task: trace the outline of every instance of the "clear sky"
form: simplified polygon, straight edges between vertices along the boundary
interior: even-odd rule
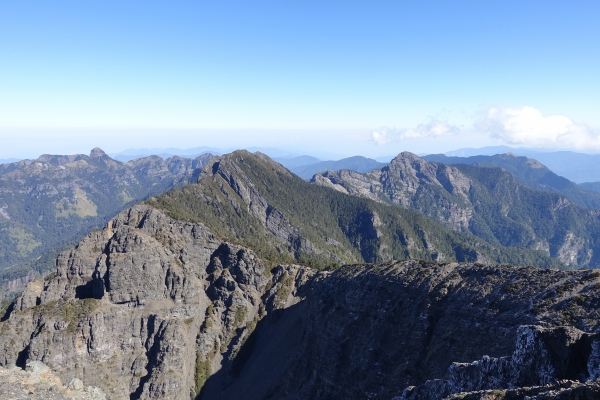
[[[343,155],[387,155],[406,150],[422,153],[498,144],[550,147],[600,151],[600,2],[596,1],[276,1],[21,1],[0,1],[0,158],[37,156],[42,153],[86,152],[97,145],[112,153],[132,147],[227,147],[262,146],[288,148],[303,154],[315,149]]]

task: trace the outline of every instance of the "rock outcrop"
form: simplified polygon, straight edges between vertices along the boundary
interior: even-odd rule
[[[72,399],[83,400],[106,400],[106,395],[99,389],[91,386],[85,387],[79,379],[75,378],[67,385],[64,385],[59,378],[51,372],[49,368],[39,361],[34,361],[28,364],[25,370],[16,367],[8,369],[0,367],[0,398],[4,399],[21,400],[44,400],[48,399],[61,400],[68,400]]]
[[[105,229],[92,232],[75,249],[61,254],[57,261],[57,273],[45,281],[33,281],[14,303],[8,319],[0,324],[0,364],[24,367],[27,362],[42,361],[64,380],[81,379],[85,384],[101,387],[110,398],[148,398],[177,399],[188,398],[203,386],[205,380],[216,371],[229,372],[240,348],[260,318],[295,301],[295,282],[305,282],[315,273],[304,267],[283,267],[271,273],[251,250],[219,240],[202,225],[174,221],[148,206],[135,206],[111,220]]]
[[[473,399],[477,392],[482,395],[493,390],[503,393],[512,390],[515,397],[519,392],[540,395],[543,391],[550,398],[555,398],[546,392],[555,391],[565,397],[570,390],[576,392],[586,390],[600,395],[600,385],[589,382],[598,378],[600,371],[600,337],[596,334],[587,334],[573,327],[542,328],[538,326],[521,326],[517,332],[516,348],[510,357],[493,358],[487,356],[478,361],[470,363],[453,363],[443,379],[428,381],[420,386],[407,388],[402,395],[394,400],[440,399],[448,397],[453,394],[470,393]],[[537,394],[529,389],[514,389],[536,387]],[[584,386],[580,388],[580,382],[586,382]]]

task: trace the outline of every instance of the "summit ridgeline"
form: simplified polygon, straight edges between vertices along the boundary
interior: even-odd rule
[[[192,184],[149,200],[147,204],[163,211],[173,219],[203,223],[213,232],[228,240],[251,248],[268,261],[290,263],[299,262],[322,269],[334,268],[342,264],[366,262],[373,263],[410,258],[439,261],[491,262],[561,268],[565,266],[540,251],[493,245],[467,232],[457,233],[436,223],[419,212],[346,194],[330,188],[308,183],[261,153],[254,154],[244,151],[238,151],[221,157],[214,157],[203,169],[196,184]]]

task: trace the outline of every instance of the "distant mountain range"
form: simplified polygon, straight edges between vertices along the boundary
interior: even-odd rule
[[[125,162],[154,155],[166,159],[174,156],[190,158],[194,158],[208,153],[211,154],[218,155],[222,154],[221,150],[210,147],[198,147],[196,148],[186,149],[170,148],[162,149],[156,148],[148,149],[144,148],[136,149],[128,149],[118,153],[111,153],[110,156],[115,160]]]
[[[465,148],[457,149],[443,154],[449,157],[469,157],[473,156],[486,155],[490,156],[505,153],[511,153],[519,155],[529,155],[538,154],[546,152],[553,152],[553,150],[541,148],[524,148],[522,147],[516,148],[508,146],[487,146],[479,148]]]
[[[335,161],[321,161],[309,156],[304,156],[293,158],[288,160],[284,159],[276,159],[292,172],[304,179],[310,179],[314,174],[325,171],[330,170],[336,171],[345,169],[360,172],[369,172],[375,169],[380,168],[386,165],[375,160],[359,156],[350,157]],[[316,162],[308,163],[312,160],[316,160]]]
[[[600,154],[591,154],[569,151],[556,151],[552,149],[536,148],[514,148],[506,146],[491,146],[482,148],[460,149],[443,154],[450,157],[468,157],[482,155],[495,155],[509,152],[519,156],[524,156],[535,159],[543,164],[553,172],[570,180],[576,183],[591,182],[596,182],[600,181]]]
[[[581,183],[580,186],[589,190],[600,193],[600,182],[583,182],[585,183]]]
[[[463,148],[444,153],[445,156],[454,157],[490,156],[500,154],[509,153],[534,159],[540,162],[557,175],[564,177],[576,183],[592,183],[600,181],[600,154],[591,154],[569,151],[558,151],[546,148],[517,148],[506,146],[489,146],[480,148]],[[305,179],[310,179],[314,173],[330,170],[349,169],[365,172],[370,168],[363,160],[356,166],[344,159],[337,159],[330,155],[324,159],[323,155],[318,154],[302,155],[276,148],[250,147],[246,151],[264,153]],[[130,149],[115,153],[109,153],[112,158],[119,161],[126,162],[151,155],[157,155],[165,159],[174,156],[193,158],[208,153],[219,155],[231,152],[236,149],[226,149],[202,146],[188,149],[170,148],[150,148]],[[389,163],[396,155],[386,155],[367,160],[375,161],[384,164]],[[18,161],[17,159],[0,160],[0,164]],[[595,191],[595,185],[587,185],[587,189]],[[327,165],[316,166],[320,162],[331,163]],[[342,162],[337,165],[331,165],[334,161]],[[315,164],[314,168],[308,168],[311,164]]]
[[[534,189],[561,194],[566,196],[582,207],[593,208],[600,208],[600,194],[592,189],[575,183],[563,177],[558,175],[536,160],[522,156],[517,156],[512,153],[507,153],[490,156],[450,157],[443,155],[429,155],[422,158],[428,161],[435,161],[449,165],[456,164],[464,164],[481,166],[486,167],[499,167],[504,169],[511,173],[520,184]]]
[[[174,156],[193,158],[208,153],[215,155],[221,155],[237,149],[226,149],[202,146],[194,148],[186,149],[173,148],[129,149],[116,153],[111,153],[110,156],[114,159],[119,161],[126,162],[138,158],[146,157],[152,155],[156,155],[165,159]],[[261,152],[275,159],[282,160],[288,160],[296,158],[308,157],[311,161],[308,163],[314,163],[322,161],[317,158],[309,156],[300,156],[287,150],[283,150],[275,148],[253,147],[249,147],[245,150],[252,152]]]
[[[11,158],[7,159],[0,159],[0,164],[6,164],[15,162],[20,161],[20,159],[14,158]]]
[[[405,151],[396,157],[389,165],[366,174],[349,171],[325,172],[314,176],[312,183],[333,188],[343,192],[418,211],[449,228],[459,232],[470,232],[490,243],[541,250],[571,267],[600,267],[600,210],[582,208],[568,197],[555,193],[549,193],[547,189],[559,190],[543,182],[565,187],[564,191],[579,195],[579,201],[590,203],[597,201],[596,194],[585,190],[577,191],[577,185],[558,178],[533,160],[508,156],[497,156],[491,159],[517,169],[520,164],[524,171],[541,171],[540,175],[521,173],[531,186],[535,186],[535,177],[542,179],[536,185],[545,187],[546,191],[535,190],[523,185],[509,172],[500,168],[476,165],[458,164],[451,166],[435,162],[429,162]]]
[[[299,156],[291,158],[287,158],[275,157],[273,159],[287,168],[291,170],[293,169],[310,165],[314,165],[322,162],[322,160],[311,156],[306,155],[302,156]]]
[[[566,178],[573,183],[586,183],[583,187],[596,192],[600,192],[600,184],[593,184],[600,181],[600,154],[592,154],[570,151],[558,151],[546,148],[515,148],[507,146],[489,146],[480,148],[465,148],[443,153],[448,157],[457,157],[490,156],[509,153],[519,156],[537,160],[556,175]],[[323,161],[309,155],[295,157],[279,157],[258,149],[260,151],[272,157],[292,171],[305,179],[310,179],[314,173],[332,170],[348,169],[367,173],[374,161],[384,164],[389,163],[396,156],[394,155],[376,157],[376,159],[350,160],[354,157],[338,160],[339,164],[333,164],[335,161]],[[317,165],[321,161],[329,164]],[[367,164],[364,160],[371,160]],[[370,170],[382,167],[377,166]],[[291,159],[299,161],[294,163]],[[311,158],[314,162],[308,162]],[[308,166],[314,164],[313,168]]]
[[[172,157],[166,160],[154,155],[123,163],[112,159],[97,147],[88,155],[43,155],[35,160],[24,160],[14,163],[0,165],[0,284],[12,279],[20,278],[31,271],[43,272],[53,267],[56,254],[71,242],[79,239],[95,228],[103,226],[107,220],[126,207],[147,198],[196,180],[200,169],[212,155],[205,155],[195,159]]]

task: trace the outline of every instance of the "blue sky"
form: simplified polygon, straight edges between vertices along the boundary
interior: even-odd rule
[[[494,144],[567,148],[599,152],[600,60],[600,3],[596,1],[430,1],[412,2],[390,1],[253,1],[190,2],[138,1],[57,1],[50,2],[28,1],[0,2],[0,157],[31,157],[41,153],[84,152],[97,145],[113,152],[132,147],[263,146],[286,147],[303,153],[315,148],[343,155],[361,154],[375,156],[403,151],[435,152]]]

